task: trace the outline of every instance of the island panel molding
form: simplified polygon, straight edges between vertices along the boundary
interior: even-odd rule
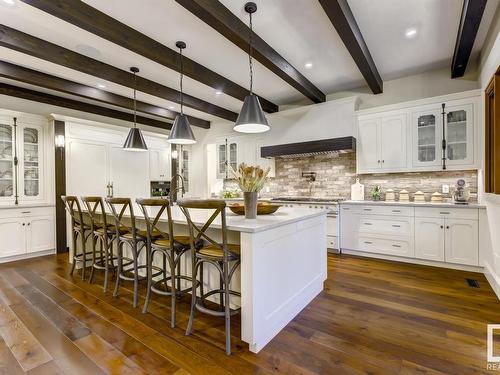
[[[0,61],[0,76],[33,85],[65,93],[70,94],[116,106],[129,110],[133,108],[133,99],[127,97],[75,82],[41,72],[4,61]],[[176,118],[177,112],[150,104],[145,102],[137,101],[137,111],[147,114],[166,118],[172,120]],[[193,116],[188,116],[191,124],[206,129],[210,128],[210,122]]]
[[[91,58],[86,56],[4,25],[0,25],[0,46],[8,48],[72,69],[112,82],[134,89],[134,78],[129,72]],[[167,100],[180,104],[180,95],[179,91],[142,77],[137,77],[137,90]],[[184,104],[188,107],[216,116],[229,121],[235,121],[237,117],[237,113],[197,98],[186,93],[184,96]]]
[[[79,0],[21,0],[41,10],[121,46],[173,70],[180,71],[179,60],[179,53],[117,20]],[[184,56],[184,74],[189,77],[240,100],[244,100],[248,90],[217,73],[194,61]],[[265,98],[259,97],[260,103],[265,111],[271,113],[278,111],[278,106]]]

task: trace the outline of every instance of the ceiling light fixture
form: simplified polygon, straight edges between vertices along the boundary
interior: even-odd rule
[[[128,151],[147,151],[148,149],[146,143],[142,134],[140,130],[136,126],[136,109],[137,105],[136,100],[137,78],[136,74],[140,70],[136,67],[131,67],[130,70],[134,75],[134,126],[130,130],[125,142],[123,148]]]
[[[411,39],[416,37],[418,32],[416,28],[415,27],[411,27],[411,28],[406,29],[405,34],[406,38]]]
[[[222,94],[222,91],[218,91],[220,90],[216,91],[215,90],[215,94],[218,96]]]
[[[169,135],[168,142],[174,144],[179,144],[183,145],[196,143],[196,140],[187,117],[183,112],[183,56],[182,52],[186,47],[186,43],[182,41],[178,41],[175,46],[179,48],[180,60],[180,113],[176,117],[173,124],[171,131]]]
[[[249,25],[250,29],[249,38],[249,50],[248,54],[249,58],[250,82],[250,86],[249,95],[246,96],[241,110],[233,129],[238,132],[245,133],[262,133],[271,130],[257,96],[253,94],[253,75],[252,52],[252,36],[253,32],[252,15],[257,9],[257,5],[251,1],[245,4],[245,10],[249,15]]]
[[[311,62],[306,62],[304,65],[305,68],[310,69],[313,67],[313,63]]]
[[[101,89],[105,89],[106,87],[107,86],[101,83],[99,83],[98,82],[97,87]]]

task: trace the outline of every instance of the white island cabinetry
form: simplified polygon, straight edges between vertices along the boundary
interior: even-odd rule
[[[453,205],[439,204],[371,202],[342,202],[340,208],[341,248],[344,252],[410,262],[428,264],[456,268],[452,265],[479,267],[479,213],[480,207],[474,205],[458,207]]]

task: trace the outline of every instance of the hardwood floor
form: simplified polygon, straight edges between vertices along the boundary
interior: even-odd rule
[[[182,299],[178,310],[178,325],[174,330],[169,327],[169,299],[154,296],[148,315],[133,307],[129,283],[124,283],[118,299],[102,292],[100,277],[92,285],[81,281],[79,275],[70,276],[67,255],[62,254],[0,265],[0,374],[188,374],[265,374],[270,373],[293,374],[466,374],[487,373],[486,350],[486,323],[500,323],[500,303],[481,274],[347,256],[328,256],[329,275],[324,292],[296,317],[280,334],[257,355],[248,351],[248,346],[239,340],[239,320],[233,319],[233,355],[228,357],[224,353],[223,320],[197,314],[193,335],[185,336],[189,298]],[[470,288],[464,278],[478,279],[481,288]]]

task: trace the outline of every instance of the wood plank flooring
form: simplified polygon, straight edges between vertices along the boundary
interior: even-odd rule
[[[182,298],[178,308],[178,326],[171,330],[169,323],[169,298],[154,296],[148,315],[132,307],[131,284],[124,283],[118,298],[102,291],[102,279],[99,274],[93,285],[82,281],[78,275],[70,276],[66,253],[0,265],[0,374],[258,374],[487,374],[486,349],[486,323],[500,323],[500,303],[481,274],[348,256],[329,256],[328,263],[329,272],[324,291],[289,324],[280,334],[257,355],[248,351],[248,346],[239,339],[239,318],[232,319],[233,356],[224,355],[224,320],[197,314],[193,336],[184,336],[190,297]],[[478,279],[481,288],[472,288],[467,285],[465,278]],[[141,304],[146,293],[142,287]]]

